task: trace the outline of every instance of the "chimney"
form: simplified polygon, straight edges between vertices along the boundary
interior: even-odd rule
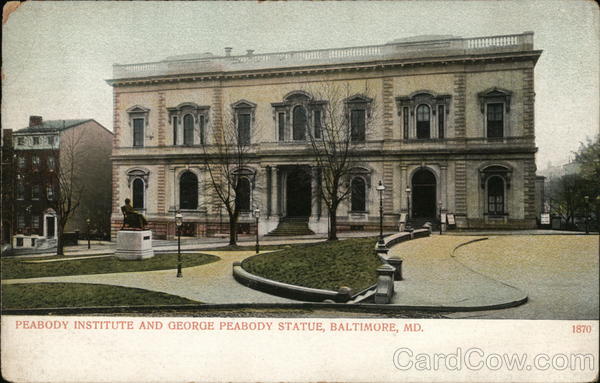
[[[30,116],[29,121],[29,127],[37,126],[42,124],[43,118],[42,120],[42,116]]]
[[[249,56],[253,56],[253,54],[254,50],[250,49],[247,50],[247,55]]]
[[[231,53],[233,48],[229,47],[226,47],[225,50],[225,56],[229,57],[230,55],[231,57]]]

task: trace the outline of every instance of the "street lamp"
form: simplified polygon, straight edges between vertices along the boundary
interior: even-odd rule
[[[443,222],[442,221],[442,201],[440,201],[438,202],[439,214],[439,234],[441,235],[443,234],[442,229]]]
[[[257,206],[254,211],[254,215],[256,220],[256,243],[255,248],[256,254],[259,254],[260,249],[259,240],[259,230],[258,228],[259,226],[260,210]]]
[[[91,221],[90,218],[87,218],[86,221],[87,227],[87,231],[88,249],[92,248],[91,247],[90,240],[90,225]]]
[[[586,234],[589,234],[589,196],[585,195],[587,196],[584,196],[585,206],[585,228]]]
[[[175,216],[175,223],[177,228],[178,244],[178,253],[177,276],[178,278],[182,277],[182,267],[181,252],[180,243],[181,233],[181,229],[183,222],[183,218],[182,214],[178,211]]]
[[[379,193],[380,207],[380,232],[379,236],[378,247],[381,248],[385,247],[383,237],[383,193],[385,189],[385,187],[380,179],[378,186],[377,185],[376,189]]]
[[[408,187],[405,189],[407,201],[407,208],[408,212],[407,216],[409,220],[411,215],[410,202],[410,197],[411,191],[410,187]]]

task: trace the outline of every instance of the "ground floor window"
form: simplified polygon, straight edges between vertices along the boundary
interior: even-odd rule
[[[496,177],[491,177],[488,181],[487,199],[488,203],[488,214],[493,215],[499,215],[504,213],[504,182],[501,177],[495,176]]]
[[[250,211],[250,194],[251,190],[250,181],[244,177],[239,177],[236,189],[236,197],[235,201],[237,209],[240,211]]]
[[[181,175],[180,182],[180,209],[198,209],[198,178],[194,173],[187,171]]]
[[[133,203],[133,208],[136,209],[143,209],[144,207],[144,182],[141,178],[136,178],[133,182],[133,191],[132,195]]]
[[[351,211],[356,212],[361,212],[366,211],[366,187],[364,179],[360,177],[354,177],[351,183]]]

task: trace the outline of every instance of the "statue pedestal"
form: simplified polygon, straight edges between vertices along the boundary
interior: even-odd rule
[[[117,245],[115,253],[115,257],[122,260],[138,260],[150,258],[154,256],[152,245],[152,231],[150,230],[137,231],[129,230],[122,230],[117,233]]]

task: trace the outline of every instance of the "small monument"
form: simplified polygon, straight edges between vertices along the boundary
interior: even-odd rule
[[[117,235],[117,245],[115,255],[118,259],[125,260],[138,260],[150,258],[154,256],[152,244],[152,231],[145,229],[147,222],[144,216],[136,211],[131,205],[130,199],[125,199],[125,205],[120,208],[124,217],[122,226]]]

